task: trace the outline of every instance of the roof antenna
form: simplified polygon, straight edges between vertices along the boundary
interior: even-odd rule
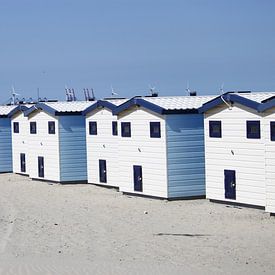
[[[219,89],[220,93],[220,94],[224,94],[224,83],[222,83],[221,86],[220,91]]]
[[[191,91],[189,87],[189,81],[187,81],[187,85],[185,90],[188,96],[190,95]]]
[[[197,92],[195,91],[191,91],[191,89],[189,87],[189,82],[187,82],[187,86],[185,90],[188,96],[196,96],[197,94]]]
[[[223,84],[222,82],[221,87],[219,91],[220,91],[220,96],[221,100],[225,103],[229,110],[232,110],[232,106],[223,98],[224,92],[224,82]]]
[[[119,94],[115,92],[112,85],[111,86],[111,95],[113,96],[117,96]]]
[[[158,92],[157,92],[155,87],[152,87],[149,83],[149,89],[152,97],[158,97]]]

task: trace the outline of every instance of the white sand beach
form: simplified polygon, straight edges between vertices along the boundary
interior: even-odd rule
[[[207,200],[171,201],[159,200],[123,195],[115,190],[89,185],[68,185],[48,184],[47,182],[33,181],[26,177],[10,174],[1,174],[0,182],[0,274],[192,274],[275,274],[275,218],[261,210],[211,203]]]

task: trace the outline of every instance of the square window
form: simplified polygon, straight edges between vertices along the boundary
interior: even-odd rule
[[[32,134],[36,134],[37,133],[36,128],[36,122],[30,122],[30,133]]]
[[[270,137],[271,141],[275,141],[275,122],[270,122]]]
[[[131,137],[131,123],[129,122],[122,122],[121,125],[121,136],[124,137]]]
[[[48,133],[51,134],[55,134],[55,122],[53,121],[49,121],[48,124]]]
[[[117,126],[118,126],[116,121],[113,121],[112,124],[112,135],[117,136],[118,135],[118,131]]]
[[[219,138],[223,137],[222,136],[221,121],[209,121],[209,137]]]
[[[150,137],[153,138],[160,138],[161,136],[160,122],[150,122]]]
[[[261,138],[260,133],[260,121],[248,121],[246,122],[247,138],[254,139],[259,139]]]
[[[92,135],[97,135],[97,122],[93,121],[90,121],[89,124],[89,134]]]
[[[19,122],[13,122],[13,132],[15,133],[19,133]]]

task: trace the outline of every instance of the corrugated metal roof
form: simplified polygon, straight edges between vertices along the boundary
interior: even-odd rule
[[[167,97],[142,97],[143,100],[147,101],[156,105],[166,110],[181,110],[196,109],[200,107],[205,103],[215,98],[217,96],[171,96]]]
[[[72,101],[70,102],[64,101],[62,102],[44,102],[44,104],[52,108],[58,112],[81,112],[91,105],[95,103],[95,101]]]
[[[4,105],[0,105],[0,114],[1,116],[5,116],[7,115],[19,105],[9,105],[11,106]]]
[[[111,99],[103,100],[109,102],[117,106],[118,106],[124,103],[130,99],[117,99],[113,98],[115,99]]]
[[[267,92],[269,93],[263,92],[243,93],[239,93],[235,92],[237,93],[233,93],[236,94],[247,99],[252,100],[256,102],[260,103],[264,100],[268,99],[275,96],[275,92],[271,93],[273,92]]]

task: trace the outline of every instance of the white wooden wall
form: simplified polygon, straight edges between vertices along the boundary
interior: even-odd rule
[[[265,138],[264,134],[265,130],[262,120],[261,123],[261,139],[246,139],[246,120],[261,120],[260,114],[250,109],[236,105],[230,110],[224,107],[218,107],[205,113],[205,146],[206,168],[206,195],[208,199],[213,199],[227,201],[224,197],[224,169],[236,170],[236,198],[235,202],[261,206],[265,206],[266,202],[265,185],[265,151],[264,146]],[[209,138],[209,120],[222,120],[222,138]]]
[[[23,116],[25,115],[20,111],[13,116],[11,120],[12,134],[12,148],[13,168],[13,172],[15,173],[19,173],[28,175],[30,166],[29,162],[28,145],[29,133],[29,129],[28,118]],[[26,173],[22,173],[21,170],[20,156],[21,152],[25,154],[26,162]],[[19,122],[19,133],[14,133],[13,130],[13,122]]]
[[[44,157],[44,178],[41,179],[56,181],[60,181],[60,169],[59,138],[59,134],[58,119],[55,117],[48,114],[43,111],[36,111],[29,116],[28,125],[31,121],[36,122],[37,128],[37,134],[29,134],[29,140],[28,144],[29,152],[28,160],[29,164],[29,173],[30,177],[35,179],[39,179],[38,172],[38,156]],[[55,134],[48,134],[48,121],[55,121]]]
[[[126,111],[119,115],[118,119],[119,123],[118,125],[119,139],[119,174],[120,192],[141,193],[134,191],[133,169],[133,165],[142,165],[143,181],[143,192],[140,194],[162,197],[167,197],[167,169],[166,134],[166,127],[164,118],[148,111],[137,107],[131,109]],[[149,122],[161,122],[161,138],[150,138],[150,129]],[[121,137],[121,122],[131,122],[131,137]]]
[[[87,158],[88,180],[89,183],[99,184],[109,186],[119,187],[119,177],[118,173],[119,165],[118,160],[119,162],[118,140],[119,136],[112,136],[112,121],[117,121],[117,117],[112,115],[112,112],[108,109],[104,108],[104,109],[94,111],[90,113],[86,116],[86,130],[87,152]],[[100,182],[99,177],[99,159],[106,160],[107,172],[107,183]],[[97,121],[97,135],[89,135],[89,121]]]
[[[275,141],[271,141],[270,134],[270,122],[273,121],[275,122],[275,108],[272,108],[264,113],[264,130],[265,140],[266,168],[266,211],[269,212],[275,213]]]

